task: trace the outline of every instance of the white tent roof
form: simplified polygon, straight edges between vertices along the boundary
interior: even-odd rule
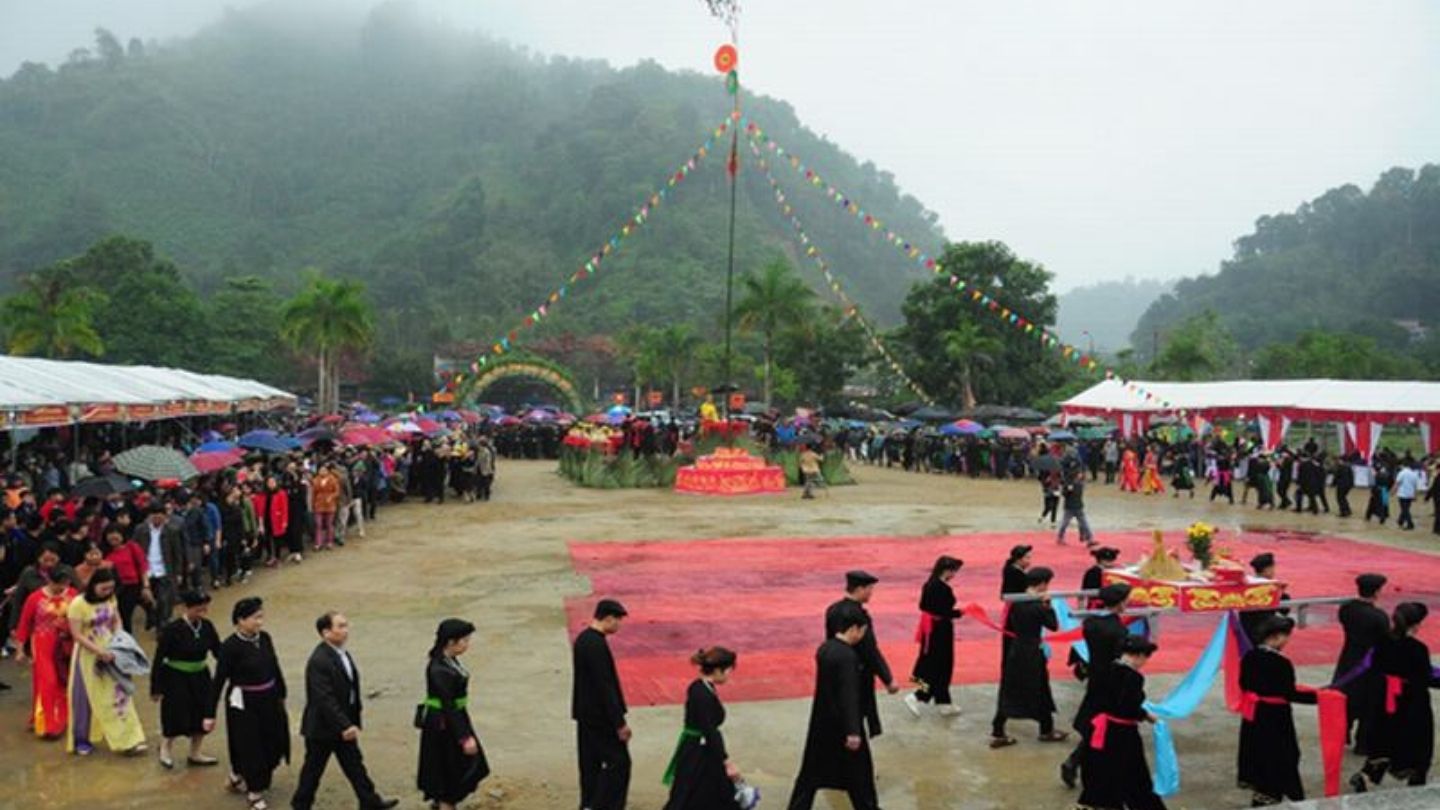
[[[124,405],[157,405],[180,402],[236,403],[253,400],[283,400],[293,404],[294,394],[255,381],[151,366],[119,366],[7,356],[0,356],[0,412],[21,412],[40,407],[107,404]]]
[[[1193,383],[1106,380],[1062,403],[1062,410],[1068,413],[1102,414],[1109,413],[1171,413],[1183,411],[1223,418],[1263,412],[1284,413],[1292,418],[1341,421],[1368,420],[1387,422],[1423,419],[1428,421],[1440,418],[1440,383],[1408,381],[1361,381],[1320,379],[1298,380],[1247,380]]]

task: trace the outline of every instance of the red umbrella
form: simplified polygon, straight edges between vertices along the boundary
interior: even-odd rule
[[[342,422],[346,419],[342,414],[330,414],[321,418],[319,422],[323,424],[334,424]]]
[[[193,454],[189,457],[190,461],[200,473],[207,474],[231,467],[243,464],[243,454],[237,450],[228,451],[198,452]]]
[[[481,422],[481,415],[472,410],[462,410],[458,411],[458,412],[463,421],[468,424],[475,424]]]
[[[444,426],[433,420],[423,417],[416,420],[416,424],[424,433],[429,434],[437,432],[444,429]]]
[[[382,445],[393,441],[394,437],[386,429],[368,426],[357,426],[344,429],[341,434],[341,442],[347,445],[356,446],[369,446]]]

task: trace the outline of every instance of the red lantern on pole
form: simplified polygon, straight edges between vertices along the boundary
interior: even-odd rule
[[[714,53],[714,66],[716,71],[723,75],[735,70],[738,64],[738,52],[734,45],[729,43],[721,45]]]

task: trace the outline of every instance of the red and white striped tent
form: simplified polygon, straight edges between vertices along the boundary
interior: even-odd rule
[[[1384,427],[1394,425],[1414,425],[1420,428],[1428,453],[1440,452],[1440,383],[1408,381],[1294,380],[1244,380],[1194,383],[1106,380],[1061,404],[1062,414],[1098,416],[1117,421],[1126,437],[1144,432],[1156,416],[1177,416],[1198,427],[1202,420],[1237,419],[1258,421],[1266,448],[1273,450],[1281,444],[1290,425],[1296,421],[1335,422],[1343,448],[1358,450],[1366,459],[1378,447]]]

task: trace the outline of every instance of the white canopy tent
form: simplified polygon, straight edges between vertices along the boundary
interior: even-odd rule
[[[251,380],[150,366],[120,366],[6,356],[0,356],[0,429],[54,426],[79,423],[130,422],[195,415],[221,414],[292,407],[297,403],[294,394]]]
[[[1338,423],[1342,444],[1368,456],[1377,447],[1384,425],[1406,424],[1419,426],[1429,452],[1440,451],[1440,383],[1411,381],[1293,380],[1247,380],[1193,383],[1106,380],[1061,404],[1062,413],[1094,415],[1118,419],[1126,436],[1145,430],[1154,415],[1175,415],[1193,421],[1223,419],[1256,419],[1265,443],[1271,450],[1280,444],[1292,421],[1302,420]]]

